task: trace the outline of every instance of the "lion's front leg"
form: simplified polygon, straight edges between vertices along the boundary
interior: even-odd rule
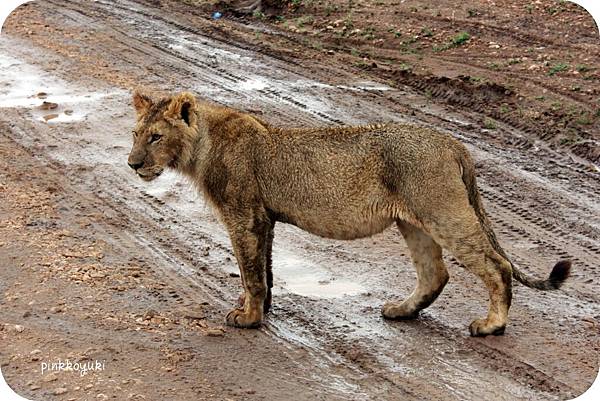
[[[270,223],[264,214],[247,213],[251,216],[243,217],[238,216],[225,218],[242,278],[242,283],[244,287],[243,306],[232,310],[226,315],[226,323],[231,326],[243,328],[254,328],[260,326],[262,321],[268,292],[266,272],[265,248],[269,231]]]
[[[274,222],[272,222],[270,228],[268,232],[264,249],[265,253],[266,280],[267,284],[267,294],[264,303],[263,311],[266,315],[270,310],[272,302],[273,272],[272,274],[272,248],[274,233]],[[243,307],[245,303],[245,289],[240,295],[238,299],[238,303],[239,307]]]

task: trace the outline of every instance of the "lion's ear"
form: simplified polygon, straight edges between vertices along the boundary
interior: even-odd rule
[[[133,104],[136,110],[138,117],[146,114],[149,109],[153,104],[152,99],[148,95],[144,94],[137,90],[133,93]]]
[[[195,119],[194,111],[196,106],[196,99],[194,95],[188,92],[184,92],[173,97],[164,114],[165,119],[170,120],[183,120],[187,126],[191,126]]]

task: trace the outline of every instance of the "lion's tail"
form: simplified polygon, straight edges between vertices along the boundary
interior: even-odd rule
[[[571,261],[567,260],[563,260],[556,263],[547,279],[532,279],[519,270],[510,260],[498,242],[482,203],[480,194],[477,188],[474,163],[467,151],[463,148],[460,153],[460,162],[462,169],[462,179],[468,192],[468,196],[471,206],[473,207],[482,227],[495,251],[504,258],[511,264],[513,278],[528,287],[540,290],[553,290],[558,289],[569,276],[571,267]]]

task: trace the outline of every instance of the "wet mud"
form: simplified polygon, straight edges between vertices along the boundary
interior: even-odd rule
[[[0,43],[0,168],[2,203],[0,360],[6,381],[21,394],[33,399],[250,399],[379,399],[570,399],[584,392],[597,375],[599,350],[600,172],[592,161],[529,134],[525,128],[501,120],[493,131],[480,124],[484,115],[472,102],[509,101],[515,93],[499,84],[483,85],[474,93],[463,79],[430,78],[454,94],[425,96],[410,74],[393,75],[403,86],[361,74],[321,59],[292,60],[280,53],[249,45],[247,22],[214,22],[180,6],[167,14],[153,2],[119,1],[80,2],[52,0],[23,6],[8,21]],[[416,281],[403,237],[394,228],[368,239],[345,242],[322,239],[285,224],[276,226],[273,263],[275,281],[273,307],[262,329],[251,331],[223,327],[224,314],[234,306],[241,287],[227,233],[208,207],[183,178],[168,172],[150,184],[141,182],[126,165],[134,119],[130,90],[140,86],[157,91],[190,90],[215,102],[252,112],[277,125],[356,124],[379,121],[409,121],[449,132],[467,144],[476,159],[480,189],[499,240],[513,261],[529,274],[544,278],[558,259],[573,259],[573,276],[559,292],[540,293],[515,284],[509,325],[503,337],[469,338],[467,324],[486,313],[487,295],[484,286],[449,255],[444,256],[452,278],[439,299],[415,321],[387,322],[379,316],[383,302],[408,297]],[[39,361],[71,355],[108,360],[106,371],[79,377],[62,372],[46,382],[39,372]]]

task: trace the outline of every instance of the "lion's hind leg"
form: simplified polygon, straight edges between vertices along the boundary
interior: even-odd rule
[[[442,259],[442,248],[434,241],[432,237],[420,229],[404,221],[399,221],[398,226],[409,248],[417,274],[417,283],[416,287],[410,296],[402,302],[389,302],[384,305],[382,313],[385,318],[392,319],[408,319],[415,318],[421,310],[432,304],[442,291],[449,278],[447,270]]]
[[[431,233],[435,240],[462,262],[467,269],[478,276],[485,284],[489,292],[489,308],[487,317],[473,321],[469,327],[472,336],[479,336],[503,334],[507,323],[512,294],[512,269],[510,263],[495,251],[472,208],[467,203],[460,213],[456,210],[441,210],[434,220],[426,229]]]

